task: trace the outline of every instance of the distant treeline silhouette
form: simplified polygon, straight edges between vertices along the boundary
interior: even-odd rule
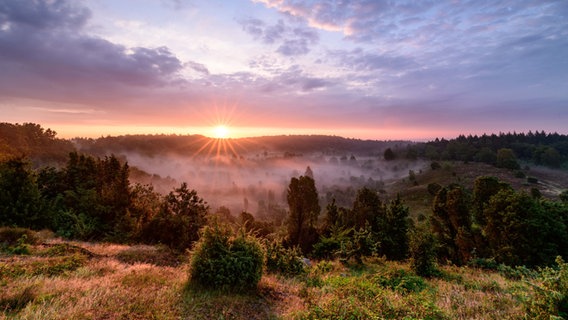
[[[534,132],[530,131],[526,133],[509,133],[475,135],[461,135],[454,139],[437,139],[425,143],[421,143],[409,146],[406,150],[398,150],[405,156],[411,158],[419,157],[434,160],[473,161],[481,162],[514,169],[516,159],[535,164],[559,168],[568,162],[568,136],[556,133]]]

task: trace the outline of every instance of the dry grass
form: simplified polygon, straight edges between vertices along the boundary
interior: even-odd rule
[[[140,260],[162,260],[163,247],[130,246],[52,240],[46,244],[35,245],[30,256],[0,256],[0,269],[3,273],[0,282],[0,319],[349,319],[398,318],[463,319],[519,319],[525,317],[523,302],[531,291],[522,281],[509,280],[496,273],[472,268],[442,267],[443,276],[431,279],[423,279],[412,275],[407,263],[386,262],[382,259],[367,259],[364,266],[344,265],[338,261],[314,263],[307,275],[291,278],[268,274],[263,276],[255,292],[231,293],[200,289],[188,285],[188,263],[184,262],[170,265],[136,262]],[[79,263],[68,265],[70,257],[75,257]],[[46,272],[53,267],[61,272]],[[124,255],[134,260],[125,261]],[[62,252],[61,248],[67,248],[69,252]]]

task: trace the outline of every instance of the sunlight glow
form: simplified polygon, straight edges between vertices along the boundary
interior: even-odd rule
[[[214,127],[213,131],[214,135],[214,138],[221,139],[225,139],[229,137],[229,130],[226,126],[222,125],[217,125],[219,126]]]

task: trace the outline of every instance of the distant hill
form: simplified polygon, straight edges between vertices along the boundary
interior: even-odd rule
[[[6,159],[14,157],[27,157],[32,161],[35,166],[54,165],[65,163],[69,152],[74,150],[73,144],[67,140],[56,138],[56,132],[50,129],[44,129],[39,124],[29,123],[18,124],[0,123],[0,161]]]
[[[110,153],[129,152],[135,152],[147,156],[153,156],[162,154],[174,154],[182,156],[191,156],[207,154],[214,154],[218,152],[239,156],[265,152],[270,153],[277,152],[291,156],[295,156],[306,153],[320,153],[328,155],[333,155],[349,153],[360,155],[380,155],[387,147],[402,147],[413,143],[409,141],[386,141],[351,139],[335,136],[313,135],[291,135],[273,136],[233,139],[215,139],[197,135],[126,135],[114,137],[103,137],[96,139],[77,139],[73,140],[79,150],[96,155],[102,155]]]

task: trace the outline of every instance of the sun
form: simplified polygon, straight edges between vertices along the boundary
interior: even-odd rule
[[[229,137],[229,134],[230,132],[228,127],[224,125],[218,125],[213,128],[213,134],[215,138],[220,139],[225,139]]]

